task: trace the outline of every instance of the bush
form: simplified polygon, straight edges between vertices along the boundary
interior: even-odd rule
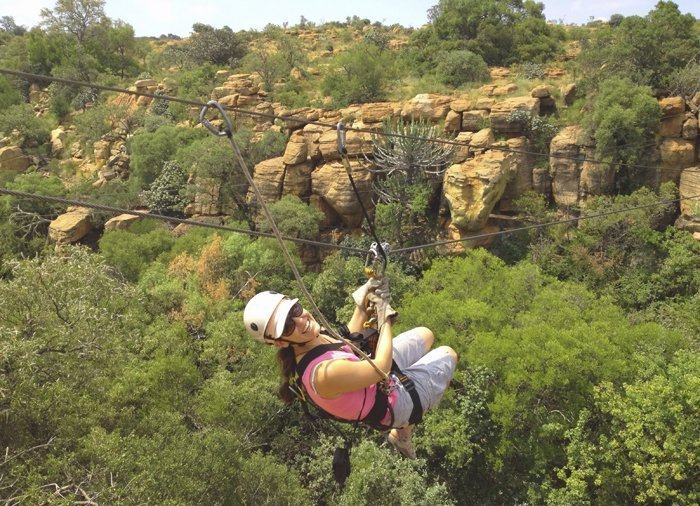
[[[352,103],[361,103],[384,100],[388,92],[388,84],[393,80],[395,75],[392,56],[387,52],[366,43],[361,43],[335,57],[332,64],[321,85],[324,95],[331,97],[336,106],[346,106]]]
[[[542,64],[534,63],[524,63],[521,67],[520,72],[525,78],[530,80],[543,79],[545,76],[545,69]]]
[[[588,133],[595,141],[597,157],[619,163],[630,164],[639,163],[644,155],[643,147],[657,131],[661,117],[661,109],[650,88],[643,86],[637,86],[627,79],[612,78],[602,83],[599,93],[594,97],[592,112],[583,119]]]
[[[490,77],[487,65],[483,58],[470,51],[463,50],[459,51],[442,52],[437,56],[437,63],[436,72],[443,83],[456,87],[469,83],[475,83],[487,81]]]
[[[33,147],[46,145],[49,142],[51,133],[51,124],[47,119],[35,116],[32,105],[23,103],[11,106],[0,113],[0,131],[7,135],[11,135],[16,129],[20,136],[20,140],[19,144],[23,147]]]
[[[161,172],[151,185],[145,196],[146,203],[151,212],[168,215],[182,215],[184,208],[187,204],[188,200],[184,193],[185,188],[187,181],[187,174],[177,162],[169,161],[164,163],[163,168]]]
[[[139,180],[143,186],[148,186],[155,180],[162,168],[164,162],[174,159],[177,152],[196,140],[201,139],[209,135],[204,129],[181,128],[173,126],[165,125],[152,132],[140,131],[132,138],[130,146],[132,175]]]
[[[4,110],[14,105],[21,103],[23,100],[22,96],[18,90],[9,80],[4,77],[0,77],[0,110]]]

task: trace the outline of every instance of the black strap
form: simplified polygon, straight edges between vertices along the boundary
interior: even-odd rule
[[[393,424],[394,418],[393,411],[388,402],[388,397],[377,384],[374,404],[367,415],[359,421],[379,430],[384,430],[388,428]],[[301,380],[304,372],[311,362],[328,351],[334,351],[343,347],[345,343],[331,343],[317,346],[305,354],[296,366],[296,389],[305,390]],[[352,422],[355,420],[348,420],[336,417],[321,408],[315,404],[309,395],[305,395],[302,399],[305,412],[309,413],[305,403],[308,402],[327,418],[331,418],[343,422]],[[391,419],[388,425],[381,424],[381,420],[386,416],[387,410],[389,410]]]
[[[412,412],[409,418],[409,424],[414,425],[419,423],[422,421],[423,413],[423,409],[414,381],[401,371],[395,361],[392,362],[392,371],[398,378],[410,396],[413,404]]]

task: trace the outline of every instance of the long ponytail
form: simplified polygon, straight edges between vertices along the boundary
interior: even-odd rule
[[[278,391],[278,395],[285,404],[291,404],[296,398],[289,388],[289,383],[290,377],[294,374],[296,365],[295,354],[292,347],[286,347],[284,348],[280,348],[277,353],[277,359],[280,365],[281,381]]]

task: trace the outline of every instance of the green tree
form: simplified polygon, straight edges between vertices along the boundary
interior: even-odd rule
[[[560,52],[563,33],[547,24],[543,12],[544,5],[530,0],[441,0],[429,10],[430,28],[437,39],[459,42],[463,49],[467,49],[479,55],[490,65],[503,65],[515,62],[522,58],[530,59],[534,57],[539,61],[546,61]]]
[[[661,86],[673,72],[681,69],[700,51],[700,37],[692,31],[695,22],[693,14],[681,14],[678,5],[671,1],[661,0],[645,17],[631,16],[624,18],[618,26],[606,26],[594,31],[590,39],[584,42],[582,53],[578,59],[582,73],[584,86],[595,91],[603,80],[613,77],[628,79],[638,85]]]
[[[151,184],[160,173],[164,162],[175,159],[178,150],[186,147],[193,142],[207,136],[207,131],[166,125],[159,128],[154,132],[140,131],[135,134],[130,143],[132,175],[137,178],[144,187]]]
[[[177,162],[170,161],[164,163],[163,169],[159,175],[150,186],[145,196],[146,202],[151,212],[162,214],[182,215],[185,207],[189,201],[185,194],[185,190],[187,181],[187,174]]]
[[[377,135],[372,137],[374,170],[380,176],[373,185],[381,203],[377,208],[377,222],[388,240],[395,242],[400,246],[414,245],[429,238],[433,230],[429,209],[436,203],[436,194],[440,184],[440,175],[445,171],[452,156],[453,147],[431,141],[440,138],[438,128],[422,120],[412,120],[408,123],[400,119],[396,122],[385,121],[383,128],[386,135]]]
[[[20,137],[17,140],[19,145],[23,147],[30,147],[45,146],[50,139],[51,131],[51,123],[45,118],[35,116],[33,108],[30,104],[24,103],[20,103],[9,107],[0,112],[0,132],[9,135],[16,131]]]
[[[189,59],[198,64],[207,62],[216,65],[228,65],[236,67],[239,61],[247,52],[247,39],[244,35],[235,33],[227,25],[220,29],[201,23],[195,23],[192,28],[193,33],[185,44],[185,51]]]
[[[22,96],[16,87],[4,77],[0,77],[0,110],[5,110],[14,105],[20,104],[23,100]]]
[[[700,487],[695,476],[697,467],[695,460],[700,448],[699,410],[700,355],[692,351],[681,351],[676,354],[667,369],[649,371],[646,376],[621,388],[606,382],[596,389],[594,408],[582,411],[575,427],[568,432],[567,463],[558,473],[565,486],[550,493],[549,504],[573,504],[577,503],[598,504],[622,503],[633,504],[692,504],[700,501]]]
[[[650,88],[642,86],[635,86],[630,80],[613,78],[602,83],[599,92],[593,100],[592,113],[584,118],[584,124],[589,135],[595,140],[596,156],[609,161],[614,164],[622,164],[631,177],[632,169],[627,165],[640,163],[644,154],[643,146],[651,139],[658,129],[661,116],[661,110]]]
[[[443,83],[456,87],[469,83],[477,83],[487,81],[490,77],[487,65],[481,57],[469,51],[463,50],[443,52],[438,55],[436,73]]]
[[[51,30],[61,31],[69,33],[73,35],[81,45],[87,42],[91,31],[106,18],[104,10],[105,4],[105,0],[57,0],[54,10],[43,8],[41,9],[40,14],[42,18],[42,24]]]
[[[329,71],[323,79],[321,88],[324,94],[331,97],[337,106],[343,106],[353,103],[361,103],[384,100],[388,92],[388,85],[395,79],[394,60],[388,52],[381,50],[375,46],[361,43],[335,56]]]

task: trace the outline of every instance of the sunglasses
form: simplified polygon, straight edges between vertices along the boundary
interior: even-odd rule
[[[291,335],[294,331],[296,327],[296,324],[293,319],[298,317],[302,315],[303,310],[302,306],[297,301],[291,308],[286,318],[285,323],[282,334],[283,337],[287,337]]]

